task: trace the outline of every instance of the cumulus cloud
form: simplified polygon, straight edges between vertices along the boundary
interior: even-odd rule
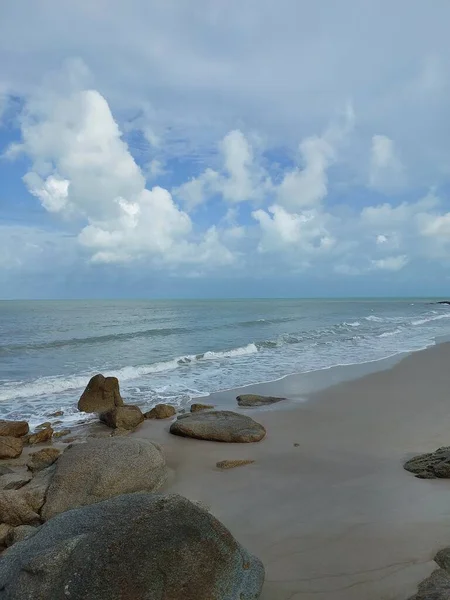
[[[382,191],[389,191],[401,187],[405,181],[405,174],[403,165],[399,157],[393,140],[384,135],[374,135],[372,138],[369,179],[369,183],[372,188]]]

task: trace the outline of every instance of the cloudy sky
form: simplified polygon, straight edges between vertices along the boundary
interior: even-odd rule
[[[0,5],[0,298],[125,297],[181,297],[450,295],[450,49],[448,0],[276,0],[76,0],[3,0]]]

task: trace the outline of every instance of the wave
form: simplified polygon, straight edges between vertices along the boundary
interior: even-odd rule
[[[397,328],[397,329],[390,331],[385,332],[380,334],[378,337],[382,338],[386,337],[390,337],[396,335],[397,335],[403,331],[399,328]]]
[[[366,319],[364,320],[375,322],[384,322],[385,320],[384,318],[378,317],[374,315],[370,315],[363,318]]]
[[[354,327],[358,327],[362,324],[358,321],[354,321],[356,322],[344,322],[343,325],[345,326]]]
[[[421,319],[413,321],[412,322],[411,324],[415,326],[424,324],[431,321],[434,321],[443,319],[450,318],[450,313],[445,313],[447,314],[442,314]]]
[[[113,334],[108,334],[97,336],[89,336],[82,338],[72,338],[64,340],[54,340],[47,342],[28,344],[16,344],[0,346],[0,354],[4,354],[16,351],[38,350],[60,348],[70,346],[74,346],[86,344],[93,344],[109,342],[113,341],[130,340],[143,337],[166,337],[171,335],[191,332],[192,328],[163,328],[159,329],[150,329],[146,330]]]
[[[134,366],[128,366],[112,371],[105,370],[104,375],[117,377],[121,382],[131,380],[154,373],[170,372],[182,366],[186,366],[192,363],[205,360],[218,360],[245,356],[259,351],[255,343],[251,343],[246,346],[217,352],[209,351],[199,354],[182,356],[177,358],[148,365]],[[58,394],[83,389],[93,374],[82,374],[69,376],[43,377],[29,383],[17,382],[10,382],[7,389],[0,391],[0,401],[7,401],[22,398]]]

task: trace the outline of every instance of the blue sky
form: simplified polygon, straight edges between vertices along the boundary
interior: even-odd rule
[[[186,297],[450,295],[450,128],[449,107],[450,44],[447,33],[450,11],[448,0],[434,0],[433,5],[411,0],[322,0],[227,0],[170,1],[116,0],[64,4],[55,0],[5,0],[0,8],[0,298],[129,297]]]

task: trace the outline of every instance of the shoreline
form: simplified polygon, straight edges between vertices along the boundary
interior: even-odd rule
[[[171,421],[146,422],[130,436],[155,441],[163,447],[173,477],[163,491],[178,493],[209,507],[239,541],[262,560],[266,568],[266,580],[261,600],[394,600],[405,600],[416,592],[417,585],[436,568],[433,557],[437,550],[450,544],[450,518],[447,505],[450,482],[443,480],[420,481],[403,469],[404,462],[412,456],[450,443],[450,408],[448,402],[450,343],[443,343],[409,355],[390,369],[375,372],[310,394],[306,403],[288,402],[282,410],[260,409],[239,409],[267,427],[267,436],[262,442],[251,444],[225,444],[174,437],[167,432]],[[255,460],[253,464],[223,472],[216,468],[216,461],[225,460]]]

